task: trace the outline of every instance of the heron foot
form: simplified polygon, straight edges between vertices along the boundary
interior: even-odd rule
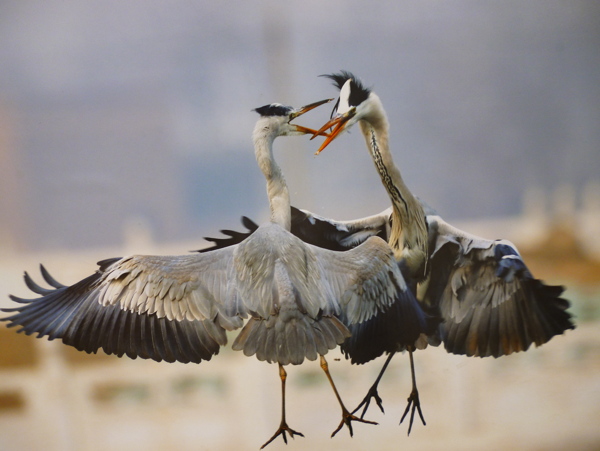
[[[367,394],[362,401],[352,412],[352,414],[356,413],[362,406],[364,406],[363,410],[360,416],[361,420],[364,417],[370,405],[371,400],[374,399],[377,405],[380,409],[382,413],[385,413],[384,410],[381,397],[378,394],[377,386],[375,383],[369,390]]]
[[[401,424],[410,410],[411,412],[408,433],[410,435],[414,419],[415,411],[416,409],[423,424],[426,425],[423,414],[421,409],[419,395],[417,389],[413,388],[408,398],[407,397],[408,404],[401,418],[400,423]]]
[[[285,421],[282,421],[278,429],[275,433],[267,442],[262,445],[260,449],[263,449],[279,436],[281,435],[286,445],[287,443],[287,438],[286,433],[289,433],[290,437],[294,439],[294,435],[297,435],[303,437],[305,436],[301,433],[296,431],[290,428]]]
[[[344,408],[342,411],[342,419],[339,425],[336,429],[331,435],[332,439],[341,429],[345,425],[348,427],[351,438],[353,435],[352,421],[356,421],[364,423],[369,424],[377,425],[379,423],[373,421],[365,420],[362,418],[357,417]]]

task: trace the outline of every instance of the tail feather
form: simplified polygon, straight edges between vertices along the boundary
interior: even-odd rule
[[[315,319],[305,316],[300,317],[294,320],[284,322],[276,316],[272,316],[266,319],[251,318],[237,336],[232,346],[233,350],[242,350],[246,356],[256,355],[259,360],[271,363],[276,362],[283,365],[292,364],[297,365],[302,363],[304,359],[315,360],[319,354],[324,354],[342,343],[350,334],[347,328],[335,317],[322,317]]]

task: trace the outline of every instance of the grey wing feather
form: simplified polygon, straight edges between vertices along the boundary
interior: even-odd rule
[[[32,299],[11,298],[22,305],[12,309],[2,309],[14,315],[2,319],[9,327],[20,326],[19,332],[37,333],[38,337],[48,335],[49,339],[61,338],[64,342],[88,353],[94,353],[101,349],[110,354],[169,361],[197,362],[210,359],[226,341],[225,331],[241,327],[245,312],[236,298],[235,286],[229,283],[231,275],[228,271],[232,251],[228,250],[201,255],[172,257],[136,256],[99,262],[100,268],[96,273],[71,286],[60,285],[43,269],[43,277],[54,289],[42,288],[25,275],[25,282],[30,289],[43,297]]]
[[[429,215],[427,219],[430,233],[430,266],[429,279],[419,287],[419,297],[425,305],[440,315],[443,321],[439,328],[439,337],[449,352],[483,357],[488,356],[497,357],[528,349],[531,344],[541,345],[556,335],[574,327],[567,309],[570,303],[561,298],[562,287],[546,285],[533,277],[513,244],[505,240],[487,240],[464,232],[450,225],[436,215]]]
[[[298,238],[275,227],[261,229],[241,245],[238,251],[239,261],[246,264],[238,269],[240,294],[251,317],[233,343],[233,349],[242,350],[247,355],[256,354],[258,359],[285,364],[300,364],[305,358],[313,359],[342,343],[349,337],[348,325],[366,321],[386,309],[393,304],[401,287],[406,287],[392,251],[384,241],[376,237],[372,237],[357,248],[346,252],[334,252],[304,243]],[[258,249],[262,250],[263,258],[255,261],[251,256],[257,256]],[[260,286],[246,287],[247,281],[256,281]]]
[[[323,265],[324,277],[328,279],[333,290],[333,298],[340,299],[341,313],[347,324],[363,323],[388,308],[394,303],[399,292],[407,290],[407,286],[391,249],[387,243],[378,237],[372,237],[357,247],[345,252],[335,253],[325,253],[319,248],[314,249]]]

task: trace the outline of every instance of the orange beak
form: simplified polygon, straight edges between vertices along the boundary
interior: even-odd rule
[[[346,127],[347,122],[355,115],[355,110],[351,108],[351,110],[343,114],[337,116],[329,121],[318,130],[311,138],[312,139],[318,135],[327,136],[327,137],[320,147],[315,153],[316,156],[335,139]],[[328,136],[324,134],[325,129],[326,130],[334,127],[332,131]]]
[[[305,134],[309,134],[315,136],[323,136],[327,138],[330,136],[329,133],[323,131],[319,131],[306,127],[294,124],[290,124],[295,127],[297,131]]]
[[[300,108],[295,112],[291,114],[291,118],[290,121],[302,115],[315,108],[324,104],[332,101],[334,99],[327,99],[309,104]],[[298,132],[301,132],[305,134],[312,134],[314,138],[314,136],[322,136],[329,137],[328,133],[324,132],[325,128],[319,131],[306,127],[294,124],[289,124],[294,126]]]

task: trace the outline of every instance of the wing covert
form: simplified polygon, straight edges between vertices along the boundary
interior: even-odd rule
[[[25,277],[26,286],[42,297],[31,299],[11,298],[21,306],[3,310],[14,314],[3,319],[9,327],[20,326],[19,332],[41,336],[48,335],[49,339],[61,338],[63,342],[91,354],[102,348],[106,353],[151,359],[158,361],[198,362],[212,358],[227,341],[225,331],[241,327],[245,313],[242,305],[238,302],[234,284],[230,283],[231,250],[177,257],[136,256],[101,261],[97,272],[70,286],[65,286],[55,281],[42,266],[42,276],[53,289],[44,288],[36,284],[26,272]]]
[[[554,336],[574,327],[568,312],[569,302],[560,297],[563,291],[563,287],[546,285],[533,277],[513,244],[505,240],[486,240],[466,233],[449,225],[437,216],[428,216],[430,243],[434,243],[430,261],[431,269],[429,279],[420,288],[419,297],[425,305],[437,311],[444,321],[439,328],[440,338],[449,352],[474,356],[500,356],[527,350],[533,342],[538,346],[548,341]]]

